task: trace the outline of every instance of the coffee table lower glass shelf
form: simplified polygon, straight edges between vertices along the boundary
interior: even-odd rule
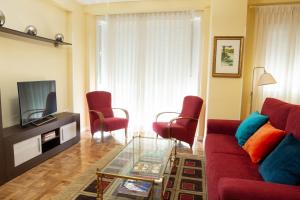
[[[150,138],[137,136],[132,139],[120,152],[120,153],[103,168],[101,170],[97,169],[96,176],[97,174],[97,199],[125,199],[162,199],[171,170],[172,164],[176,156],[175,141],[171,139]],[[114,179],[113,183],[107,188],[105,188],[106,179]]]

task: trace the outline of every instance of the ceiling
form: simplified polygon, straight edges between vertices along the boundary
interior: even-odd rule
[[[85,4],[90,4],[105,3],[119,2],[123,2],[138,1],[142,1],[140,0],[78,0],[80,3]]]

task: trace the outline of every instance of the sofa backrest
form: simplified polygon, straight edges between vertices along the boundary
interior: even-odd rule
[[[298,139],[299,142],[300,140],[300,107],[299,105],[295,105],[290,111],[290,112],[287,119],[286,130],[288,133],[292,133],[294,137]]]
[[[261,114],[266,115],[269,117],[269,120],[272,125],[277,128],[282,130],[286,130],[287,119],[290,111],[295,105],[284,102],[277,99],[271,98],[266,98],[261,111]]]

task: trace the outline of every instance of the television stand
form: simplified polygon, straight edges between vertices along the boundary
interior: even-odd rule
[[[80,114],[66,112],[58,113],[54,115],[55,118],[47,123],[37,126],[30,124],[26,127],[22,127],[18,124],[13,126],[0,129],[0,185],[18,176],[28,170],[72,146],[80,141]],[[0,120],[1,118],[1,112],[0,114]]]
[[[51,121],[56,119],[57,118],[51,115],[48,116],[42,119],[38,120],[34,122],[31,123],[36,126],[40,126]]]

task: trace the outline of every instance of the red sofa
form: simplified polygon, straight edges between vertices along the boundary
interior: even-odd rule
[[[207,180],[207,184],[208,200],[293,200],[300,200],[300,186],[294,186],[265,182],[262,178],[258,171],[259,165],[252,163],[247,153],[239,146],[235,137],[235,133],[241,121],[237,120],[227,120],[209,119],[207,126],[207,134],[205,142],[206,166],[205,165]],[[261,113],[268,116],[271,123],[274,127],[285,130],[289,133],[292,133],[300,142],[300,106],[287,103],[271,98],[267,98],[264,103]]]

